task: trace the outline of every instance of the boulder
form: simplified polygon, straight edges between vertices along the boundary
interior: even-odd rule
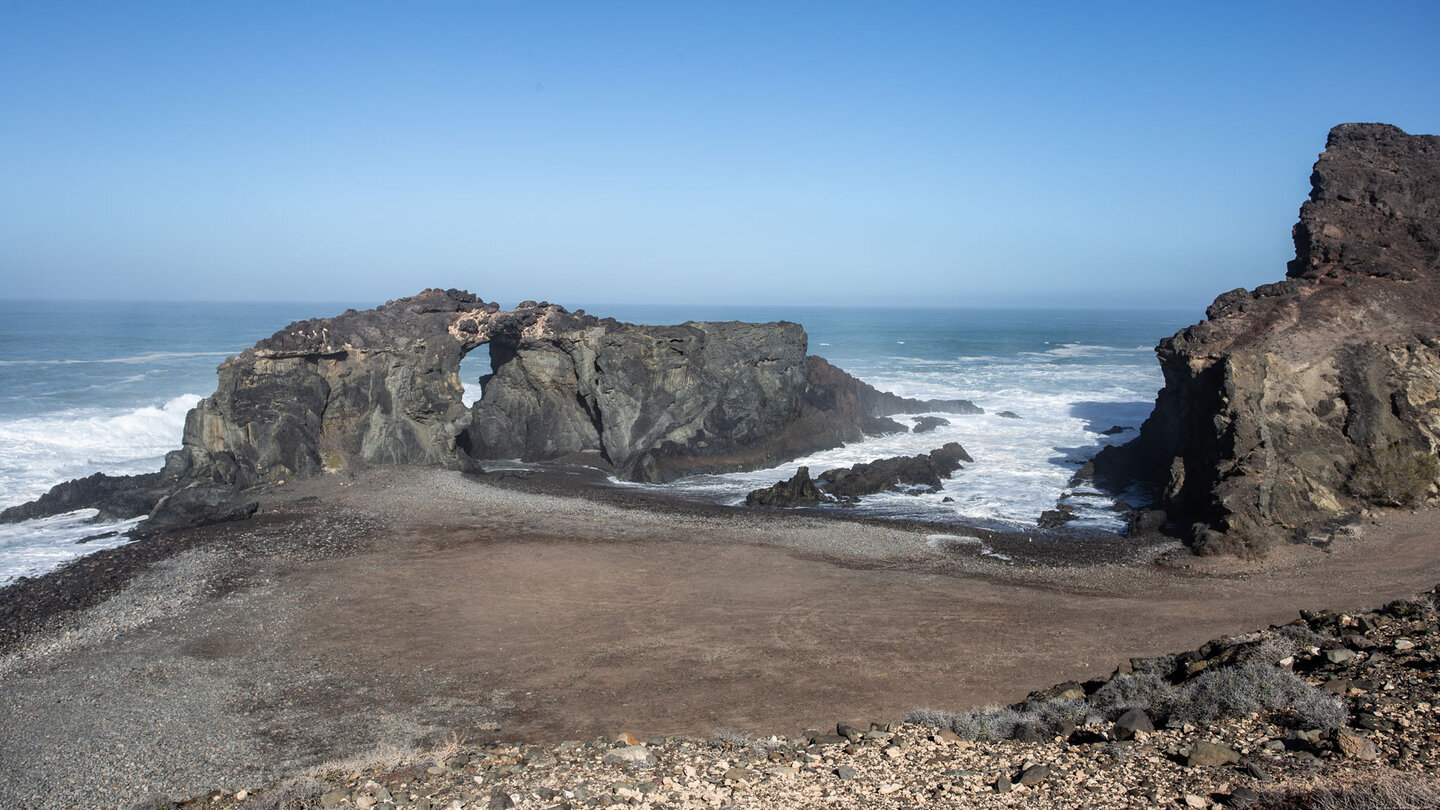
[[[835,499],[819,490],[810,476],[808,467],[800,467],[795,476],[788,480],[779,482],[768,488],[754,490],[747,495],[745,502],[746,506],[788,507],[809,506],[834,502]]]
[[[961,467],[961,462],[974,462],[961,445],[951,442],[926,455],[888,458],[825,471],[816,481],[822,491],[842,500],[853,500],[865,495],[886,491],[938,492],[943,485],[942,480],[949,477]]]
[[[915,433],[922,433],[931,432],[940,427],[948,426],[952,423],[944,418],[932,416],[922,416],[915,420],[915,424],[911,430]]]
[[[1370,762],[1378,758],[1378,749],[1372,741],[1363,735],[1343,729],[1336,732],[1336,745],[1343,756]]]
[[[1186,762],[1188,767],[1218,767],[1238,763],[1241,756],[1235,751],[1228,747],[1204,741],[1196,741],[1192,746]]]
[[[1112,730],[1112,734],[1116,739],[1123,740],[1131,739],[1138,732],[1154,733],[1155,729],[1151,720],[1145,712],[1138,708],[1131,708],[1117,719]]]

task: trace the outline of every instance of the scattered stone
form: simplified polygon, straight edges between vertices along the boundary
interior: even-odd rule
[[[1211,805],[1206,798],[1193,794],[1184,794],[1183,801],[1186,806],[1190,808],[1196,808],[1197,810],[1201,808],[1207,808]]]
[[[1003,774],[997,777],[993,785],[994,792],[1003,794],[1011,792],[1013,786],[1010,778]]]
[[[1031,787],[1039,784],[1045,780],[1050,774],[1051,770],[1048,766],[1042,765],[1033,765],[1023,770],[1019,775],[1015,782],[1026,787]]]
[[[912,433],[922,433],[931,432],[938,428],[951,425],[950,421],[941,417],[927,416],[917,418],[912,429]]]
[[[1231,764],[1238,763],[1240,759],[1239,753],[1228,747],[1204,741],[1197,741],[1192,744],[1186,763],[1188,767],[1220,767]]]
[[[1259,794],[1251,788],[1241,786],[1233,789],[1226,798],[1225,804],[1230,807],[1248,807],[1254,805],[1259,801]]]
[[[1324,656],[1329,663],[1334,664],[1343,664],[1355,658],[1356,656],[1355,652],[1346,648],[1338,648],[1324,651]]]
[[[856,775],[856,770],[852,767],[843,765],[836,768],[834,772],[837,777],[843,781],[848,781],[854,779]]]
[[[612,750],[605,754],[602,761],[607,764],[618,764],[647,763],[651,761],[651,752],[642,744],[633,744]]]
[[[1019,415],[1011,411],[1007,410],[1006,411],[1002,411],[996,414],[999,418],[1014,419],[1022,419]]]
[[[1342,729],[1336,733],[1336,744],[1342,755],[1352,758],[1367,761],[1375,760],[1378,756],[1378,751],[1374,743],[1368,738],[1363,735]]]
[[[1132,708],[1123,714],[1116,720],[1112,732],[1115,739],[1122,740],[1132,739],[1136,732],[1154,733],[1155,727],[1147,714],[1139,708]]]

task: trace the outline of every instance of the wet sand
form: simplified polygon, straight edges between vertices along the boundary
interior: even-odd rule
[[[446,472],[404,469],[301,481],[266,496],[263,518],[166,539],[179,553],[146,563],[85,611],[52,611],[31,624],[0,660],[0,760],[15,777],[0,786],[0,807],[52,807],[101,794],[132,799],[156,790],[174,795],[259,784],[303,767],[382,745],[427,743],[449,735],[551,742],[613,734],[710,736],[720,729],[787,734],[844,720],[895,720],[917,705],[951,709],[1019,700],[1031,689],[1110,672],[1122,659],[1191,648],[1211,638],[1293,620],[1300,608],[1358,609],[1416,593],[1440,582],[1440,522],[1433,513],[1394,513],[1327,551],[1292,546],[1263,564],[1187,558],[1166,545],[1138,547],[1121,540],[1076,542],[1063,553],[1043,538],[986,537],[1019,560],[1008,564],[968,546],[932,546],[935,527],[737,510],[653,499],[629,489],[597,497],[562,481],[480,480]]]

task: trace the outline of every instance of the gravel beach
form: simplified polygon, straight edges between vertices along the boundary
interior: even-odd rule
[[[1018,700],[1033,688],[1108,674],[1120,660],[1194,647],[1213,637],[1292,620],[1299,609],[1354,609],[1423,591],[1440,579],[1434,547],[1437,522],[1430,513],[1390,512],[1327,549],[1287,547],[1263,563],[1195,559],[1166,544],[1138,547],[1119,539],[994,535],[951,527],[731,509],[566,478],[564,473],[483,476],[402,467],[292,482],[262,495],[262,515],[250,521],[145,539],[0,592],[0,765],[0,808],[124,806],[153,795],[181,796],[274,783],[305,768],[388,745],[430,746],[454,734],[474,742],[547,744],[619,734],[710,737],[719,729],[789,736],[845,718],[898,719],[915,706],[960,708]]]

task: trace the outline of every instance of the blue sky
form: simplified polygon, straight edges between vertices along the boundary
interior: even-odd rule
[[[531,297],[563,302],[1151,306],[1199,307],[1224,290],[1278,280],[1293,252],[1289,234],[1329,126],[1346,121],[1387,121],[1415,133],[1440,133],[1440,3],[989,3],[127,3],[0,2],[0,297],[382,301],[430,286],[462,287],[502,303]]]

